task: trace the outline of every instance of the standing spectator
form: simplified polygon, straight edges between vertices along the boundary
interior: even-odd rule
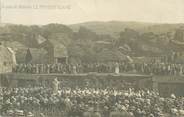
[[[115,73],[118,74],[119,74],[119,64],[117,62],[115,65]]]

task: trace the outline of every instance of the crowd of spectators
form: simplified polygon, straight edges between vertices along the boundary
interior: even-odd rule
[[[11,115],[16,112],[21,113],[30,117],[33,117],[35,112],[39,110],[42,114],[41,113],[42,117],[46,114],[44,110],[58,109],[66,113],[65,116],[70,117],[87,117],[86,114],[91,112],[96,113],[96,117],[108,117],[112,112],[116,112],[127,113],[132,117],[164,117],[169,114],[171,117],[180,116],[184,116],[184,97],[177,97],[173,94],[166,98],[160,97],[158,93],[152,91],[146,90],[140,90],[136,91],[133,89],[123,90],[119,90],[111,88],[98,89],[92,88],[75,88],[71,89],[66,87],[58,90],[57,93],[53,93],[52,88],[34,87],[36,88],[0,88],[0,109],[2,115]]]
[[[86,63],[71,65],[73,64],[19,64],[14,68],[14,72],[20,73],[24,73],[43,74],[55,73],[64,74],[68,74],[87,73],[91,72],[104,73],[113,73],[115,72],[115,68],[118,67],[120,73],[128,73],[126,72],[135,73],[149,74],[162,75],[172,75],[183,74],[184,72],[184,65],[182,64],[163,63],[158,63],[154,62],[148,63],[138,63],[122,62],[116,63],[118,62],[112,62],[110,63]]]

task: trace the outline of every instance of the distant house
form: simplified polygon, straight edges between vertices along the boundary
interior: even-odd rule
[[[14,51],[10,48],[6,47],[1,44],[0,45],[0,73],[5,73],[12,72],[13,68],[14,66],[15,68],[16,62],[15,55]]]
[[[97,53],[96,57],[98,61],[103,61],[101,62],[108,61],[106,62],[111,61],[129,61],[129,58],[126,58],[128,57],[119,51],[117,50],[110,50],[106,49],[106,50],[101,51],[98,53]]]
[[[183,52],[184,46],[184,28],[180,28],[176,30],[173,40],[170,41],[170,45],[174,51],[179,52]]]
[[[48,55],[49,59],[48,57],[49,63],[67,63],[68,61],[68,55],[66,47],[62,44],[57,42],[58,41],[49,40],[48,40],[44,41],[44,42],[40,44],[39,48],[43,48],[47,51]]]
[[[174,58],[174,62],[180,63],[184,63],[184,51],[183,53],[184,45],[184,28],[179,28],[181,29],[177,29],[174,36],[173,40],[170,40],[170,41],[169,45],[173,52],[172,55],[173,60]]]
[[[68,59],[68,55],[66,47],[62,44],[52,40],[49,40],[40,35],[39,34],[36,38],[38,46],[37,46],[34,48],[20,47],[18,46],[16,50],[16,55],[17,63],[27,63],[40,64],[44,64],[49,63],[47,64],[60,63],[67,63]]]
[[[16,52],[16,58],[18,63],[26,63],[41,64],[48,63],[48,58],[47,51],[43,49],[33,48],[29,48],[25,49],[21,49]]]
[[[57,63],[67,63],[68,61],[68,55],[66,47],[62,44],[56,44],[54,47],[54,62]]]

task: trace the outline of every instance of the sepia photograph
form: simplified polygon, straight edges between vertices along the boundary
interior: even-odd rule
[[[184,0],[0,0],[0,117],[184,117]]]

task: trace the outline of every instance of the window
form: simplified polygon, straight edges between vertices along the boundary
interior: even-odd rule
[[[7,64],[7,62],[3,62],[3,65],[6,66]]]
[[[57,63],[66,63],[67,59],[68,58],[64,57],[62,58],[56,58],[57,60],[56,59]]]

